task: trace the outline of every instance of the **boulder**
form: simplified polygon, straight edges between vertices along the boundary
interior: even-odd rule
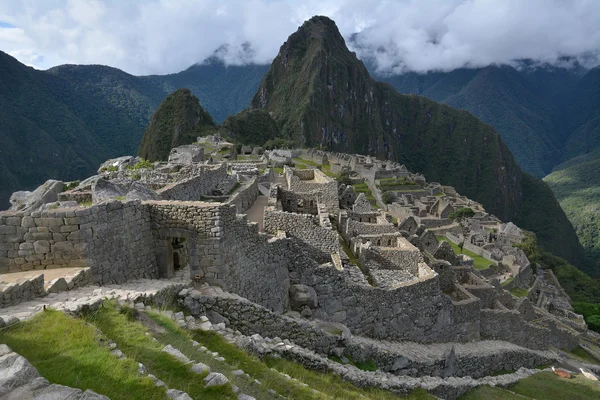
[[[126,200],[156,200],[160,199],[160,195],[151,189],[144,185],[138,182],[133,182],[130,187],[128,193],[127,191]]]
[[[224,385],[228,383],[229,383],[229,381],[227,377],[220,373],[216,372],[210,372],[204,380],[205,387],[208,387]]]
[[[122,156],[114,159],[110,159],[101,164],[97,172],[100,174],[109,170],[116,169],[120,171],[124,169],[128,166],[133,167],[137,163],[141,161],[141,157],[127,156]]]
[[[191,371],[197,374],[202,374],[205,372],[210,372],[210,367],[205,364],[201,363],[197,363],[193,365],[192,364]]]
[[[113,199],[119,197],[125,196],[126,192],[119,186],[116,185],[105,179],[99,178],[92,186],[92,198],[93,204],[96,204],[106,200]]]
[[[189,363],[190,359],[186,356],[179,350],[170,345],[167,345],[161,350],[171,355],[177,359],[178,360],[184,363]]]
[[[204,148],[197,145],[184,145],[171,149],[168,160],[169,163],[180,164],[189,164],[198,163],[204,161]]]
[[[185,392],[179,390],[173,389],[168,389],[166,393],[167,394],[167,398],[177,400],[192,400],[192,398]]]
[[[308,286],[300,284],[296,284],[291,286],[289,290],[290,306],[293,310],[300,311],[306,306],[311,308],[315,308],[318,306],[318,302],[317,295],[314,289]]]
[[[58,201],[58,194],[62,192],[65,186],[63,181],[49,180],[32,192],[26,192],[22,191],[13,193],[9,201],[11,204],[10,211],[32,211],[40,209],[42,205]]]

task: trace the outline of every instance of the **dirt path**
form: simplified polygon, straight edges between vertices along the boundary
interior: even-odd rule
[[[259,231],[261,232],[263,231],[264,217],[264,208],[267,204],[268,200],[268,197],[263,195],[259,195],[256,200],[252,207],[246,212],[249,221],[253,222],[257,222],[259,226]]]

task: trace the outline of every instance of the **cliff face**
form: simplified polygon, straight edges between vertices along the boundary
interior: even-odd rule
[[[295,141],[299,145],[310,147],[321,147],[336,151],[355,152],[395,160],[405,164],[410,170],[423,173],[430,180],[452,185],[461,193],[482,203],[487,210],[504,220],[518,220],[523,227],[536,232],[547,246],[557,248],[560,255],[576,263],[581,262],[582,251],[572,227],[552,196],[544,183],[538,180],[533,184],[527,176],[526,194],[523,187],[524,176],[506,145],[490,125],[485,124],[466,111],[459,111],[419,96],[400,94],[387,84],[375,81],[355,54],[349,51],[334,22],[325,17],[314,17],[302,25],[282,46],[253,99],[249,108],[266,110],[278,124],[282,138]],[[531,210],[539,195],[543,196],[552,220],[540,220],[523,214],[523,210]]]
[[[202,108],[197,97],[193,96],[189,89],[179,89],[167,97],[156,110],[142,140],[138,154],[142,157],[151,161],[167,160],[171,149],[178,146],[195,142],[197,137],[216,127],[212,117]]]

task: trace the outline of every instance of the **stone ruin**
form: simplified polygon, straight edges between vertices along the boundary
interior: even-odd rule
[[[519,242],[523,234],[514,224],[502,224],[479,204],[438,183],[427,183],[422,176],[408,172],[404,166],[357,155],[314,151],[272,151],[257,161],[210,163],[197,148],[184,147],[172,150],[170,161],[136,169],[140,159],[126,156],[103,163],[97,175],[74,185],[52,180],[30,193],[19,192],[13,196],[11,211],[0,212],[0,273],[85,266],[88,282],[103,285],[143,278],[170,278],[180,267],[187,266],[190,280],[221,288],[208,295],[186,294],[184,303],[193,312],[210,312],[209,304],[229,304],[215,307],[212,316],[225,320],[241,331],[248,328],[235,312],[249,304],[264,317],[253,317],[252,330],[266,335],[274,319],[287,318],[301,322],[302,332],[313,335],[318,324],[332,324],[348,334],[344,341],[327,347],[327,352],[361,358],[356,351],[372,340],[372,350],[391,341],[417,343],[469,343],[495,339],[523,349],[523,355],[510,361],[510,366],[530,365],[532,351],[546,351],[552,346],[570,351],[586,333],[585,323],[570,308],[568,298],[551,273],[535,273],[523,252],[508,245]],[[398,201],[382,209],[374,209],[363,193],[357,195],[352,186],[344,186],[318,169],[296,169],[284,164],[282,177],[277,178],[270,167],[282,165],[277,157],[292,158],[299,157],[353,171],[375,189],[382,178],[398,182]],[[475,270],[473,258],[455,252],[447,241],[437,242],[440,235],[494,263],[488,270]],[[477,214],[467,223],[468,233],[448,219],[449,213],[461,207],[471,207]],[[400,375],[415,374],[422,369],[409,367],[419,360],[395,363],[391,371]],[[258,203],[259,196],[266,200],[261,212],[262,228],[245,214]],[[506,290],[516,286],[529,289],[529,295],[519,299]],[[319,353],[326,351],[312,342],[303,341],[307,347]],[[486,367],[490,371],[508,366],[502,362]],[[500,284],[503,276],[511,276],[510,286]],[[34,296],[40,295],[39,286],[31,285]],[[223,291],[232,293],[225,301],[219,297]],[[548,360],[549,354],[539,357],[540,364]],[[360,346],[347,338],[356,337]]]

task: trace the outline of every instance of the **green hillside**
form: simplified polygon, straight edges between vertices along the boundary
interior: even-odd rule
[[[545,182],[551,187],[568,217],[575,227],[580,241],[584,248],[589,264],[595,263],[599,265],[600,255],[600,159],[582,163],[556,171],[544,178]]]
[[[216,116],[217,123],[223,121],[228,115],[237,113],[247,106],[268,66],[261,65],[227,66],[214,58],[176,74],[157,76],[136,77],[114,68],[96,65],[62,65],[43,72],[26,66],[0,50],[0,80],[2,87],[0,94],[0,144],[0,210],[9,207],[8,199],[15,190],[32,190],[50,178],[66,180],[80,179],[94,174],[100,164],[108,158],[136,153],[145,130],[149,125],[153,113],[167,95],[182,87],[187,87],[199,98],[210,114]]]
[[[217,128],[211,116],[202,108],[197,97],[191,94],[190,89],[178,89],[163,101],[156,110],[148,127],[145,132],[141,142],[138,154],[144,159],[152,161],[166,161],[172,148],[195,142],[198,136],[202,136]]]

